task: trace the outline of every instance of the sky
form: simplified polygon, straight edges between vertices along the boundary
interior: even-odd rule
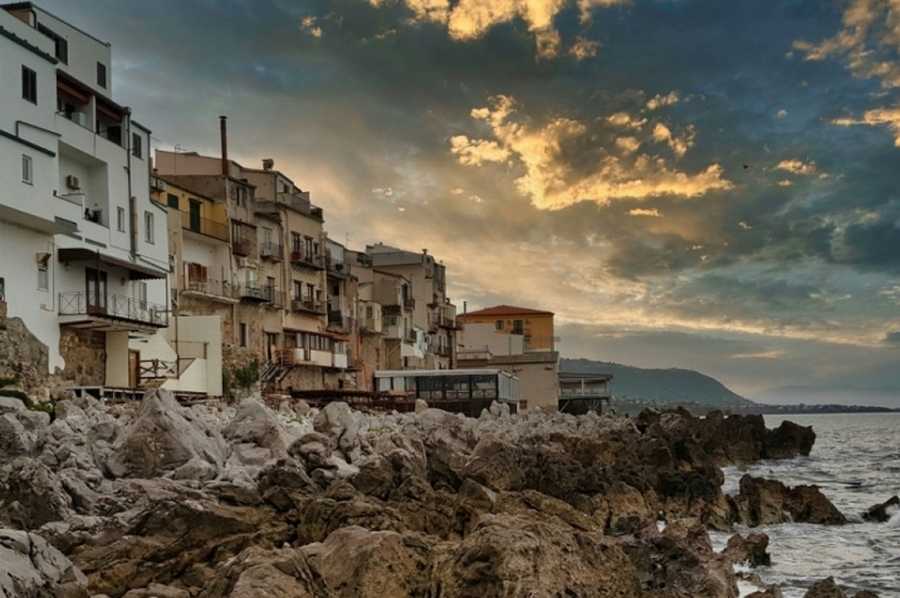
[[[887,0],[725,2],[714,0],[43,0],[35,4],[113,45],[113,99],[132,108],[135,119],[152,130],[154,147],[219,155],[219,115],[228,115],[229,157],[249,167],[268,157],[323,209],[329,236],[357,250],[378,241],[416,251],[425,248],[447,266],[448,290],[460,312],[503,304],[553,311],[561,355],[651,368],[689,368],[714,377],[742,396],[781,386],[900,386],[900,6]]]

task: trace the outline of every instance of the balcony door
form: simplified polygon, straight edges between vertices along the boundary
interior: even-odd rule
[[[201,203],[194,200],[190,200],[189,207],[189,229],[194,232],[201,232]]]
[[[86,284],[86,299],[87,313],[92,314],[107,314],[107,272],[91,268],[85,268]]]

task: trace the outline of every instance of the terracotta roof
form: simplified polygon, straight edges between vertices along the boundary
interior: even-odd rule
[[[468,316],[495,316],[526,315],[554,315],[553,312],[532,309],[505,305],[500,305],[493,307],[487,308],[480,310],[457,315],[458,319],[464,319]]]

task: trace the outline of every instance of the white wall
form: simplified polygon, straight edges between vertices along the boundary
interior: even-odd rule
[[[107,356],[106,365],[106,385],[116,387],[129,387],[129,365],[128,361],[129,355],[129,334],[126,330],[119,332],[106,332],[106,352]]]
[[[64,364],[59,352],[60,329],[57,322],[53,275],[57,267],[56,261],[53,257],[48,261],[49,287],[47,291],[37,290],[37,269],[36,254],[43,252],[54,254],[53,242],[49,235],[17,227],[0,221],[0,276],[4,279],[5,293],[9,316],[22,318],[29,330],[43,343],[48,346],[49,360],[49,374],[57,367],[63,368]]]
[[[492,323],[466,323],[460,333],[460,341],[465,350],[481,351],[487,347],[491,354],[495,356],[520,355],[525,354],[524,336],[496,332]]]

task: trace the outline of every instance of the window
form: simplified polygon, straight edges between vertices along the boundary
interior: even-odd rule
[[[154,215],[150,212],[145,212],[145,242],[152,244],[155,242],[154,225]]]
[[[291,248],[292,252],[301,252],[301,243],[302,243],[300,234],[295,232],[291,232]]]
[[[146,306],[148,298],[148,284],[144,281],[133,281],[134,289],[134,298],[141,303],[142,306]]]
[[[31,102],[37,104],[37,91],[36,72],[33,70],[23,65],[22,68],[22,97]]]
[[[168,193],[167,196],[167,204],[169,208],[179,209],[179,198],[175,195]]]
[[[495,325],[495,329],[498,330],[503,330],[504,328],[504,321],[502,320],[496,320]]]
[[[51,30],[44,25],[40,23],[37,26],[38,31],[49,38],[54,41],[55,47],[55,57],[61,62],[68,65],[68,55],[67,40]]]
[[[302,301],[302,281],[293,280],[293,291],[292,300],[297,301]]]
[[[106,66],[98,61],[97,64],[97,85],[105,89],[107,86],[107,75]]]
[[[121,207],[117,207],[117,228],[119,232],[125,231],[126,218],[125,213],[125,209]]]
[[[5,302],[5,282],[4,278],[0,277],[0,302]]]
[[[33,165],[31,156],[22,154],[22,182],[29,184],[33,184]]]
[[[240,347],[247,347],[247,327],[246,323],[239,323],[238,336],[238,342]]]
[[[521,320],[514,320],[513,323],[513,334],[523,334],[524,330],[523,325],[523,321]]]
[[[142,137],[137,133],[132,133],[132,152],[133,156],[137,157],[142,159]]]
[[[241,186],[236,186],[236,204],[240,207],[244,205],[246,201],[247,191],[245,187]]]
[[[38,290],[45,291],[49,290],[49,272],[47,263],[38,263],[37,268],[37,286]]]

